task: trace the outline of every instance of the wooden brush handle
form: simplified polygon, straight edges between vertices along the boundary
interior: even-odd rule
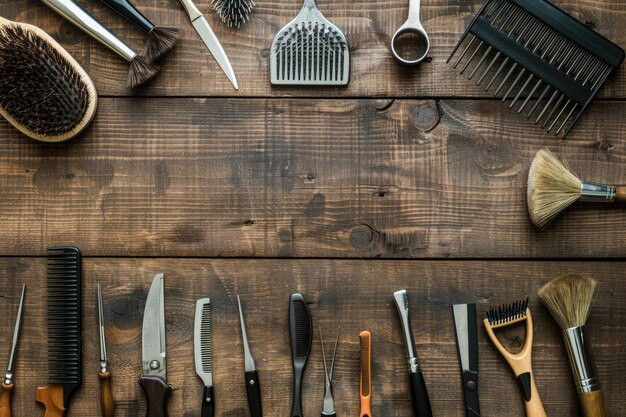
[[[615,202],[620,203],[626,203],[626,186],[622,186],[624,187],[616,187],[616,193]]]
[[[99,374],[100,381],[101,387],[101,409],[103,417],[114,417],[114,403],[112,394],[111,383],[111,372],[107,370],[107,372]]]
[[[8,384],[1,383],[0,400],[0,417],[11,417],[11,403],[12,393],[14,389],[14,384]]]
[[[602,390],[598,390],[587,393],[579,394],[579,397],[584,417],[605,417],[604,403],[603,398]]]
[[[539,395],[532,372],[533,371],[528,371],[517,376],[524,398],[525,403],[526,415],[529,417],[547,417],[546,413]]]
[[[62,385],[55,384],[37,388],[36,395],[36,401],[42,404],[45,408],[45,413],[44,417],[63,417],[65,414],[63,387]]]
[[[364,396],[360,395],[361,402],[361,406],[360,417],[371,417],[371,396]]]

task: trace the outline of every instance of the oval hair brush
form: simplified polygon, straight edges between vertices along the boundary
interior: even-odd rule
[[[0,114],[15,127],[26,135],[34,139],[47,142],[58,142],[67,140],[81,133],[93,119],[97,105],[97,94],[91,79],[75,60],[50,36],[42,30],[34,26],[10,21],[0,17]]]
[[[239,28],[243,24],[249,20],[249,16],[256,4],[255,4],[254,0],[212,0],[214,9],[218,14],[223,22],[229,27],[235,27]]]
[[[568,166],[560,161],[547,149],[541,149],[536,155],[531,165],[528,177],[527,194],[528,210],[532,221],[537,228],[544,229],[565,209],[576,202],[626,203],[626,187],[617,187],[583,182],[570,170]]]
[[[584,417],[604,417],[605,413],[601,388],[596,375],[595,366],[589,340],[584,334],[584,327],[596,297],[596,290],[597,282],[590,277],[571,274],[554,279],[538,291],[539,298],[550,312],[562,331],[567,352],[583,412]]]
[[[515,374],[524,398],[526,413],[527,417],[546,417],[546,413],[538,393],[532,368],[533,323],[530,311],[528,307],[528,299],[490,309],[487,313],[487,317],[484,321],[484,326],[491,341],[507,362]],[[495,334],[494,330],[500,328],[509,326],[523,322],[526,324],[526,339],[523,347],[521,351],[517,353],[512,353],[503,346]]]
[[[180,30],[176,28],[160,27],[156,26],[146,17],[128,0],[99,0],[147,34],[148,39],[145,51],[146,57],[151,60],[156,60],[172,50],[176,45],[179,39],[180,34]]]
[[[127,45],[117,37],[73,0],[40,0],[45,4],[99,42],[110,49],[130,63],[130,67],[126,84],[130,87],[137,87],[145,83],[157,75],[160,69],[148,59],[136,53]]]

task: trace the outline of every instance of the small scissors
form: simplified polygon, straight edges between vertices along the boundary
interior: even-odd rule
[[[430,48],[430,43],[429,38],[420,21],[420,0],[410,0],[408,18],[406,22],[399,28],[393,36],[391,42],[391,47],[394,58],[404,65],[411,66],[417,65],[426,58]],[[410,58],[401,56],[396,49],[399,39],[404,35],[412,35],[416,37],[415,43],[417,43],[417,51],[419,55],[417,58]]]
[[[336,417],[336,414],[334,406],[334,401],[332,393],[332,377],[340,330],[340,326],[337,333],[332,359],[330,370],[328,369],[327,364],[322,334],[320,326],[320,341],[321,345],[324,364],[325,380],[325,391],[323,403],[323,410],[320,417]]]

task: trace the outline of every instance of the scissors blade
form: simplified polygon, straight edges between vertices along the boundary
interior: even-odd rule
[[[26,288],[26,284],[23,284],[20,301],[16,318],[11,348],[9,360],[7,368],[7,373],[7,379],[12,380],[13,369],[13,365],[15,358],[16,348],[18,343],[20,332],[23,313],[24,300],[25,296]],[[12,375],[10,379],[8,375]]]
[[[159,376],[166,380],[166,348],[164,307],[163,274],[159,273],[154,278],[146,300],[144,315],[142,335],[142,362],[144,375],[154,375]]]
[[[238,90],[238,84],[233,69],[227,56],[222,46],[206,20],[202,15],[192,21],[192,24],[215,59],[234,87]]]
[[[469,335],[468,308],[467,304],[457,304],[453,306],[453,310],[459,354],[461,365],[463,371],[469,371],[470,369]]]
[[[102,295],[101,285],[99,281],[97,284],[97,290],[98,312],[99,329],[100,351],[100,362],[107,363],[106,342],[105,333],[103,312]]]

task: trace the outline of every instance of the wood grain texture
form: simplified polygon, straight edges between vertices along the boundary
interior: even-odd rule
[[[6,123],[0,123],[0,255],[44,255],[47,245],[75,244],[88,256],[98,256],[393,257],[622,257],[626,251],[626,211],[618,205],[580,205],[571,208],[542,233],[534,229],[528,217],[525,198],[528,167],[538,149],[546,146],[566,161],[583,180],[626,184],[626,103],[596,102],[573,135],[564,142],[549,136],[496,103],[480,101],[352,100],[121,99],[105,98],[95,122],[82,137],[68,144],[48,145],[28,141]]]
[[[431,62],[425,62],[416,68],[403,68],[391,57],[389,46],[391,36],[407,18],[408,0],[365,1],[357,2],[320,0],[319,6],[323,14],[346,33],[351,50],[352,64],[350,85],[346,88],[272,88],[269,82],[269,51],[274,35],[297,14],[302,4],[301,0],[279,1],[258,1],[249,23],[239,30],[225,27],[213,11],[210,0],[197,0],[196,4],[205,15],[221,42],[234,68],[240,87],[239,91],[234,90],[196,33],[178,0],[136,0],[135,5],[157,25],[183,28],[184,32],[179,47],[163,61],[163,71],[153,83],[135,92],[125,87],[126,63],[55,14],[38,0],[0,0],[0,16],[37,25],[58,39],[89,73],[101,95],[125,95],[142,94],[162,96],[296,96],[457,97],[461,96],[488,97],[483,91],[456,74],[445,61],[467,25],[484,2],[475,0],[430,0],[422,2],[421,19],[431,39]],[[626,19],[622,0],[575,1],[555,0],[555,4],[622,47],[626,47],[626,33],[623,29]],[[90,0],[82,2],[88,10],[139,52],[145,43],[145,35],[98,2]],[[602,91],[601,97],[626,97],[626,71],[621,69]]]
[[[626,416],[626,404],[622,399],[626,386],[626,318],[624,262],[407,261],[151,259],[87,258],[84,262],[84,344],[83,385],[74,395],[66,416],[97,417],[100,392],[96,300],[96,282],[101,282],[106,296],[103,300],[110,366],[116,376],[113,388],[117,417],[145,417],[146,403],[138,381],[141,370],[141,328],[144,302],[154,273],[164,272],[168,359],[168,381],[174,388],[169,404],[170,416],[199,417],[203,385],[194,372],[193,349],[194,306],[197,298],[211,297],[213,305],[213,365],[217,416],[246,416],[248,409],[243,376],[244,368],[236,295],[240,295],[246,318],[250,346],[258,368],[265,414],[287,416],[291,406],[291,366],[287,310],[290,293],[302,292],[310,302],[315,328],[342,329],[334,376],[334,387],[338,415],[359,415],[359,331],[368,330],[372,333],[372,416],[406,417],[411,410],[404,342],[391,292],[406,287],[411,298],[411,314],[416,342],[435,416],[464,417],[460,371],[450,304],[477,301],[479,317],[490,307],[530,295],[535,329],[533,362],[537,385],[549,417],[579,417],[579,404],[560,330],[547,311],[536,298],[536,290],[557,275],[572,272],[593,274],[599,280],[599,296],[585,330],[593,345],[600,380],[604,388],[607,417]],[[22,283],[27,281],[30,291],[16,368],[21,387],[15,391],[14,415],[42,415],[33,400],[35,387],[42,384],[46,371],[45,332],[45,304],[34,300],[45,300],[45,258],[0,258],[0,276],[13,278],[0,288],[3,304],[12,311],[17,307]],[[480,376],[478,381],[483,416],[524,416],[524,405],[513,373],[479,327]],[[304,411],[307,416],[320,415],[323,393],[323,367],[317,331],[304,382]],[[13,324],[10,315],[0,314],[0,339],[10,338]],[[504,344],[520,346],[519,335],[506,333]],[[8,351],[1,349],[0,363],[6,363]]]

